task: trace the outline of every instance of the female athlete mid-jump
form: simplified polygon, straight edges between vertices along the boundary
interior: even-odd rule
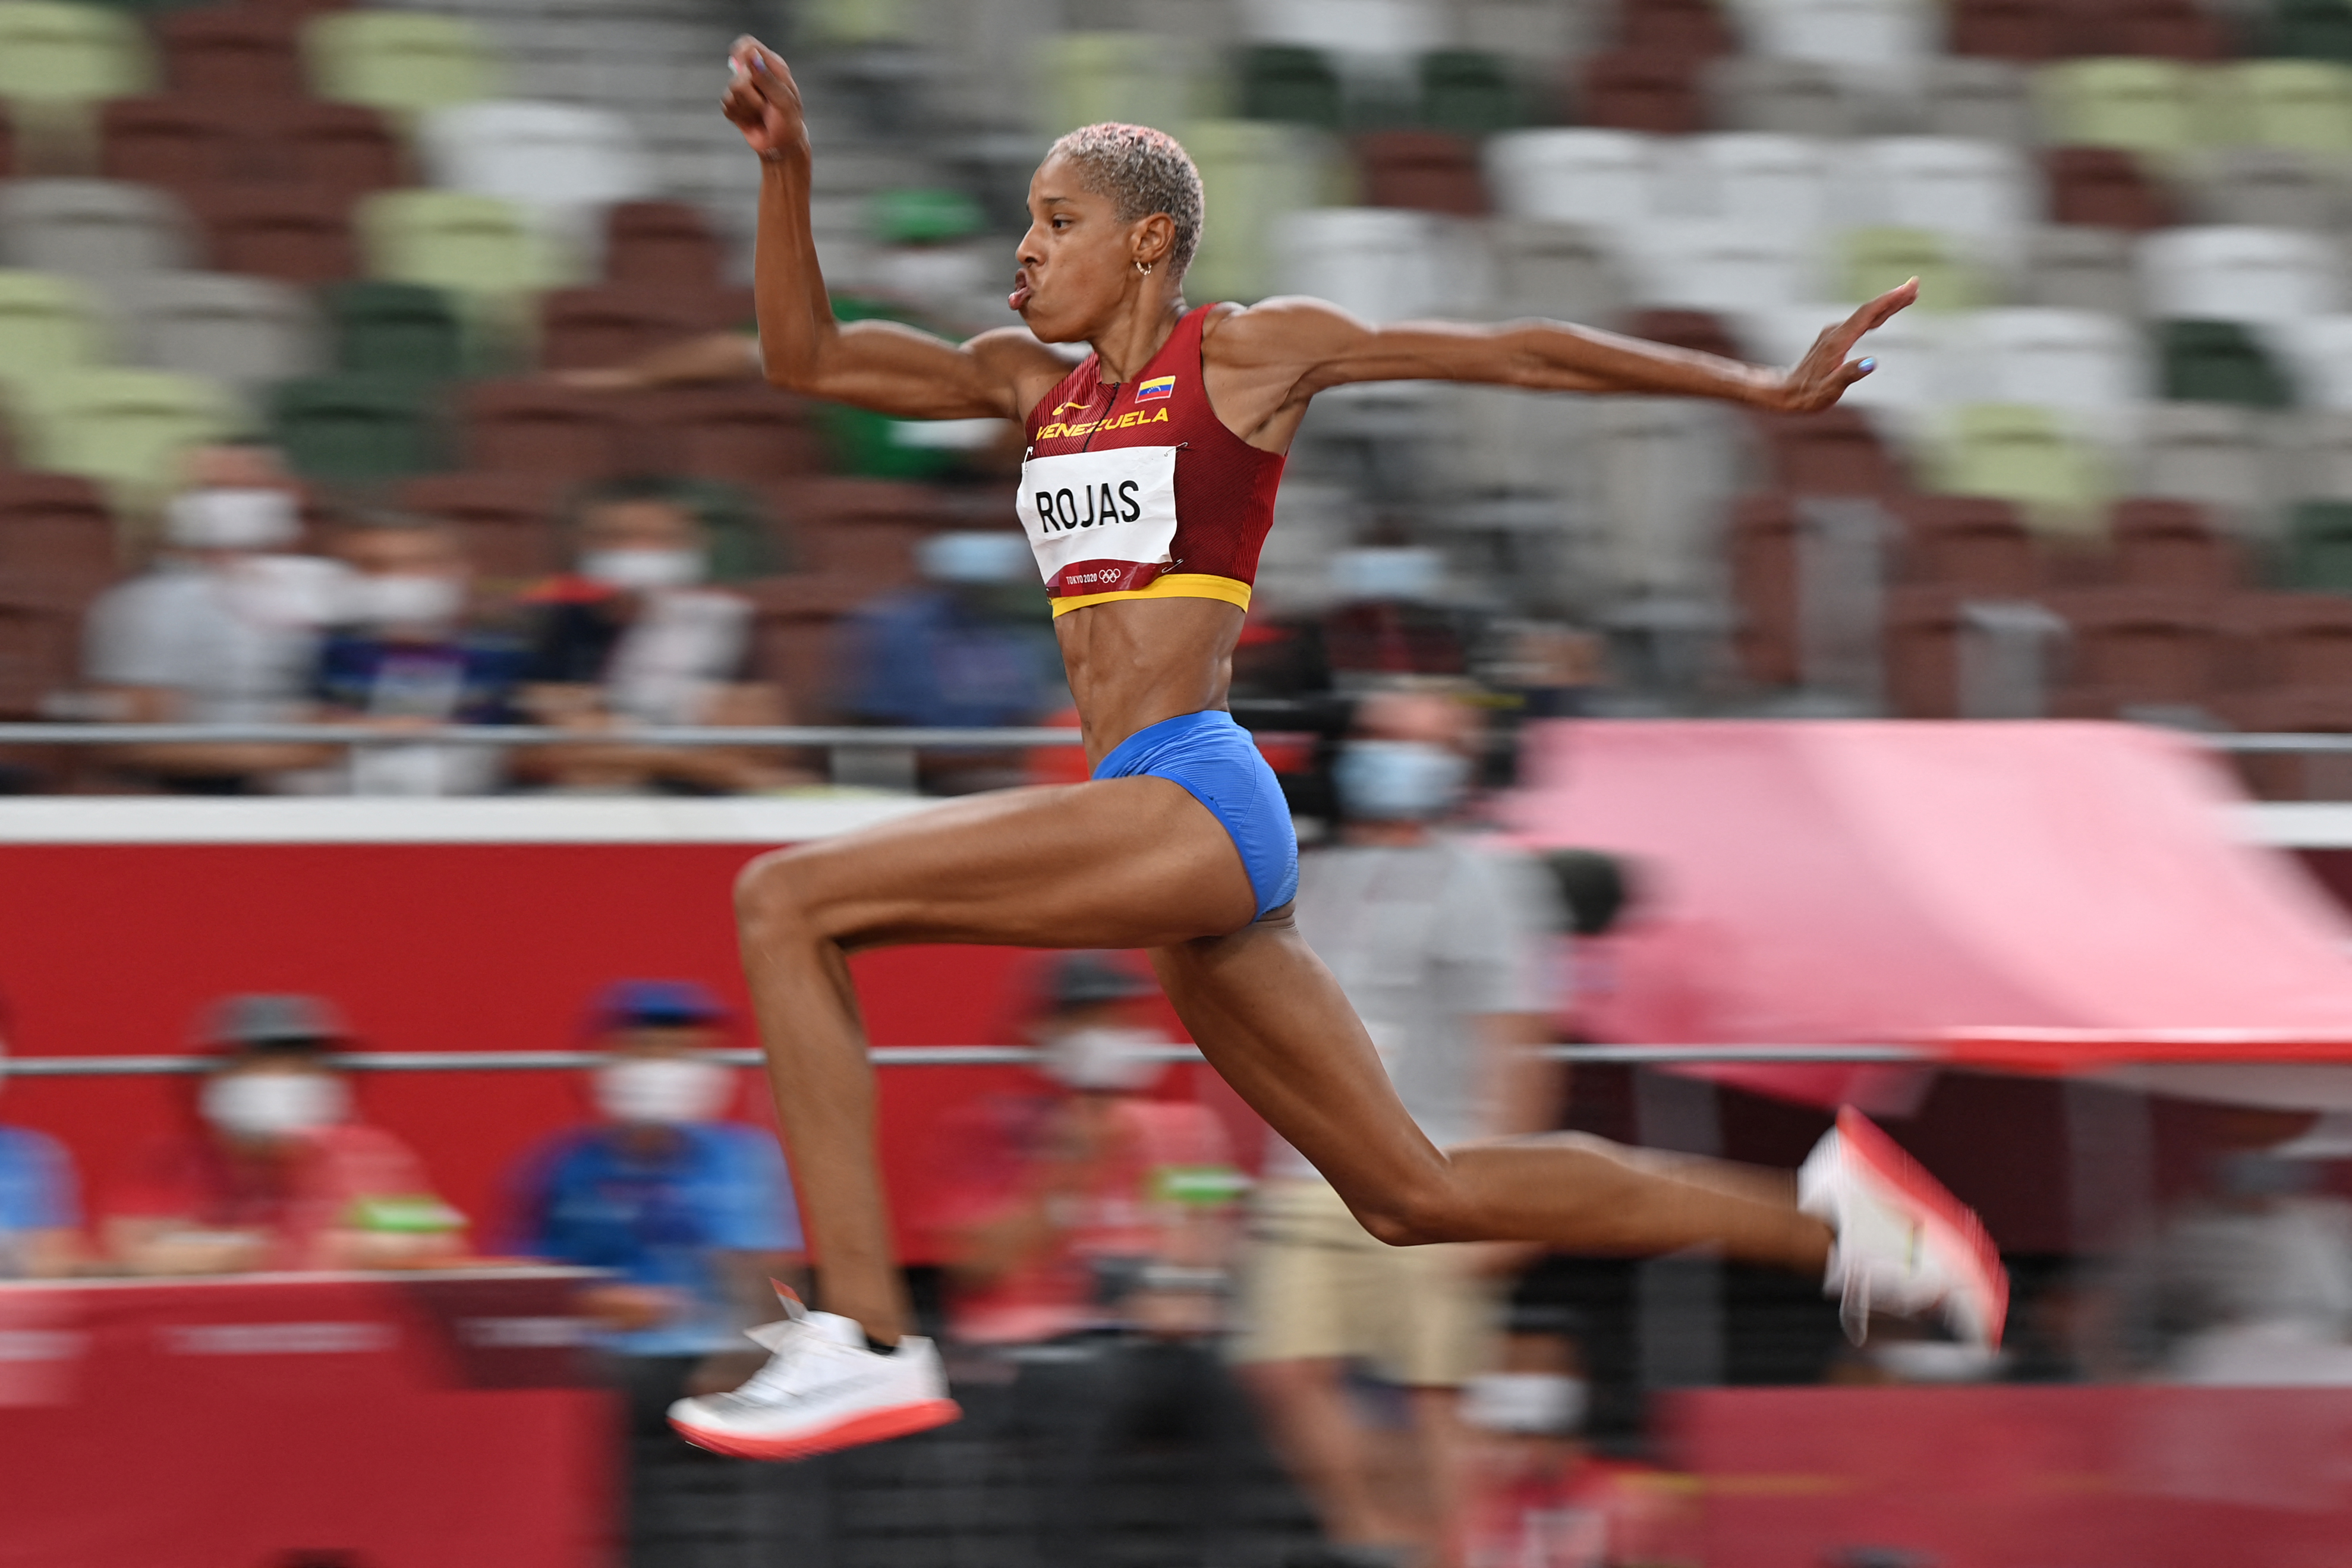
[[[1187,309],[1181,285],[1203,226],[1202,185],[1189,156],[1162,132],[1116,123],[1063,136],[1034,174],[1009,305],[1025,321],[955,346],[884,321],[835,322],[811,236],[811,151],[797,89],[782,58],[748,38],[737,44],[724,110],[763,161],[755,271],[761,356],[773,384],[903,417],[1023,420],[1028,450],[1016,506],[1042,572],[1092,769],[1089,783],[1003,791],[757,859],[737,886],[740,946],[825,1307],[753,1331],[773,1358],[738,1391],[678,1402],[671,1419],[690,1440],[730,1454],[789,1458],[912,1432],[955,1418],[934,1348],[911,1335],[876,1160],[873,1081],[845,957],[874,947],[927,942],[1149,950],[1167,995],[1211,1065],[1329,1180],[1370,1233],[1394,1245],[1505,1239],[1586,1253],[1648,1256],[1697,1246],[1824,1279],[1856,1328],[1871,1305],[1913,1313],[1939,1307],[1962,1335],[1998,1341],[2007,1281],[1976,1220],[1860,1118],[1843,1116],[1793,1184],[1783,1175],[1560,1135],[1439,1151],[1409,1119],[1341,990],[1291,923],[1297,847],[1275,776],[1223,705],[1286,451],[1314,394],[1349,383],[1419,378],[1493,384],[1541,392],[1621,392],[1712,397],[1779,411],[1822,410],[1872,367],[1847,353],[1916,296],[1916,280],[1864,305],[1785,374],[1552,322],[1372,326],[1313,299]],[[1045,344],[1090,344],[1076,370]]]

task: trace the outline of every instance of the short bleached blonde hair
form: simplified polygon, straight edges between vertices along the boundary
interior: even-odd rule
[[[1047,156],[1066,157],[1078,170],[1086,190],[1110,199],[1119,222],[1130,222],[1162,213],[1171,219],[1175,233],[1169,259],[1173,278],[1182,279],[1197,250],[1203,225],[1204,206],[1202,181],[1192,160],[1175,138],[1150,127],[1118,122],[1102,122],[1076,129],[1056,140]]]

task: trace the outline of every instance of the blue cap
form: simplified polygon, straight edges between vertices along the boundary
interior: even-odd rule
[[[709,988],[693,981],[632,979],[614,982],[601,994],[594,1013],[602,1028],[679,1026],[717,1022],[726,1018],[730,1012]]]

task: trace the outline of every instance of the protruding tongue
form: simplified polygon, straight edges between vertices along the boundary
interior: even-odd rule
[[[1016,313],[1022,310],[1032,297],[1034,290],[1024,277],[1016,278],[1015,286],[1008,296],[1008,307]]]

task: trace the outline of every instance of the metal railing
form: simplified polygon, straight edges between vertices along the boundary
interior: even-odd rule
[[[1933,1059],[1914,1049],[1889,1046],[1579,1045],[1546,1047],[1548,1058],[1569,1063],[1650,1066],[1748,1063],[1757,1065],[1904,1065]],[[334,1054],[326,1059],[341,1068],[365,1072],[452,1072],[583,1069],[607,1059],[604,1052],[582,1050],[362,1051]],[[175,1054],[0,1058],[0,1078],[88,1078],[203,1074],[220,1064],[218,1052]],[[883,1068],[1015,1066],[1034,1062],[1039,1053],[1019,1046],[875,1047],[868,1055],[875,1066]],[[1172,1045],[1147,1053],[1154,1059],[1170,1063],[1202,1062],[1202,1054],[1191,1046]],[[713,1058],[730,1066],[758,1067],[765,1059],[757,1049],[737,1048],[712,1052]]]

